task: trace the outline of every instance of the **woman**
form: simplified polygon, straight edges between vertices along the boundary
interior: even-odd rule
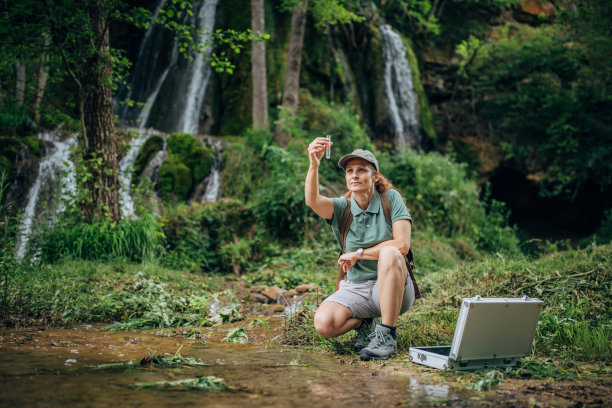
[[[314,328],[323,336],[328,338],[342,335],[356,329],[355,349],[360,352],[360,358],[364,360],[389,358],[397,352],[396,325],[398,317],[412,306],[415,298],[415,288],[408,274],[405,257],[410,248],[411,232],[411,217],[400,195],[379,172],[378,162],[371,152],[359,149],[341,158],[338,165],[345,170],[345,180],[349,191],[344,197],[329,198],[319,194],[318,170],[322,156],[333,143],[326,138],[318,137],[308,147],[310,166],[306,177],[305,190],[306,204],[329,223],[342,247],[340,228],[345,211],[349,205],[353,219],[345,239],[345,251],[338,259],[341,268],[335,292],[320,305],[314,317]],[[386,194],[391,204],[391,226],[386,220],[381,203],[381,194]],[[377,323],[376,317],[381,317],[381,324]],[[348,280],[343,280],[345,274]]]

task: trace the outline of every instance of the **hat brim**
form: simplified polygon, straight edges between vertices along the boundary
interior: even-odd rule
[[[353,159],[360,159],[364,160],[373,165],[376,171],[378,171],[377,164],[359,155],[353,154],[349,154],[344,156],[338,161],[338,166],[344,169],[345,169],[348,162],[349,161]]]

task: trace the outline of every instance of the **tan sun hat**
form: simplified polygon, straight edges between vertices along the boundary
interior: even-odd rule
[[[378,172],[379,170],[378,163],[374,155],[368,150],[356,149],[351,153],[344,156],[338,161],[338,166],[345,169],[347,164],[349,160],[356,158],[360,158],[365,160],[371,163]]]

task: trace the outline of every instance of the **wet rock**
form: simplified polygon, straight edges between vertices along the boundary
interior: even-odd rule
[[[283,293],[283,297],[284,295],[285,299],[289,299],[298,294],[297,290],[295,289],[291,289],[284,292]]]
[[[316,284],[314,283],[310,283],[306,284],[300,285],[295,288],[296,291],[301,294],[302,293],[312,291],[316,286]]]
[[[257,302],[262,303],[271,303],[272,301],[272,299],[267,296],[264,295],[259,293],[254,293],[252,294],[251,295],[251,299]]]
[[[282,289],[276,286],[273,287],[271,287],[266,290],[262,291],[261,293],[269,298],[276,303],[283,293]]]
[[[266,285],[257,285],[250,287],[250,289],[249,289],[251,293],[260,293],[268,289],[268,286]]]
[[[281,313],[285,311],[285,306],[280,304],[274,304],[276,305],[271,305],[269,308],[270,312],[275,313]]]

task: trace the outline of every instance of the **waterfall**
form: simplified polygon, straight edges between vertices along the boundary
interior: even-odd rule
[[[130,99],[144,103],[125,107],[118,112],[122,121],[127,124],[137,122],[140,128],[150,127],[169,132],[198,133],[200,115],[211,75],[211,67],[207,60],[210,51],[195,54],[191,62],[181,56],[179,39],[175,38],[170,42],[167,37],[168,33],[162,28],[152,23],[145,34],[139,50],[129,88],[118,99]],[[197,27],[200,33],[197,39],[200,44],[210,45],[214,28],[218,0],[205,0],[194,8],[195,16],[184,15],[182,23]],[[159,0],[154,13],[156,17],[168,0]],[[157,114],[150,118],[153,108]]]
[[[139,129],[138,135],[131,139],[129,149],[119,163],[119,179],[121,187],[120,196],[120,200],[122,215],[125,218],[133,218],[135,214],[134,211],[134,203],[130,193],[133,167],[139,152],[146,140],[151,136],[152,132],[151,130],[143,130]]]
[[[198,133],[198,128],[200,112],[211,72],[211,68],[209,63],[205,62],[205,55],[198,53],[189,68],[191,80],[189,83],[186,102],[180,122],[180,131],[193,134]],[[210,54],[211,33],[213,32],[216,12],[216,7],[219,0],[206,0],[199,10],[198,19],[198,26],[201,30],[201,34],[199,38],[200,43],[209,45],[206,57]]]
[[[40,162],[37,176],[35,181],[29,191],[27,204],[24,211],[21,224],[19,228],[19,235],[16,250],[17,259],[23,259],[26,249],[28,240],[31,233],[41,190],[55,182],[59,182],[60,188],[59,204],[55,213],[61,213],[64,209],[64,202],[74,196],[76,191],[75,168],[74,164],[70,160],[71,149],[77,145],[77,141],[76,137],[71,136],[63,140],[60,139],[60,134],[42,133],[37,136],[41,140],[52,143],[52,147]]]
[[[420,141],[417,98],[413,88],[412,71],[406,57],[406,48],[401,38],[388,24],[380,26],[384,47],[384,54],[385,64],[384,71],[385,93],[388,100],[395,134],[395,139],[399,150],[405,150],[406,148],[418,146]]]
[[[134,73],[144,73],[140,78],[134,78],[132,82],[140,80],[145,83],[144,90],[147,91],[151,87],[151,83],[155,78],[151,75],[146,73],[152,73],[157,64],[159,57],[160,39],[158,31],[154,22],[158,17],[161,9],[164,7],[167,0],[159,0],[154,11],[152,20],[145,34],[137,55]],[[129,86],[125,99],[129,101],[132,97],[136,86]],[[130,107],[127,103],[123,108],[120,115],[122,117],[127,117]],[[150,105],[146,105],[140,110],[139,119],[143,111],[150,111]],[[156,89],[159,91],[162,81],[157,81]],[[145,127],[145,122],[141,121],[139,123],[140,127]],[[145,52],[152,49],[152,55]],[[148,97],[147,104],[149,103]]]
[[[223,145],[221,141],[217,141],[212,143],[212,147],[217,151],[216,157],[214,154],[211,168],[211,172],[208,178],[206,188],[202,198],[202,203],[207,202],[213,202],[217,201],[220,197],[221,193],[221,178],[220,174],[222,159],[222,153]]]

